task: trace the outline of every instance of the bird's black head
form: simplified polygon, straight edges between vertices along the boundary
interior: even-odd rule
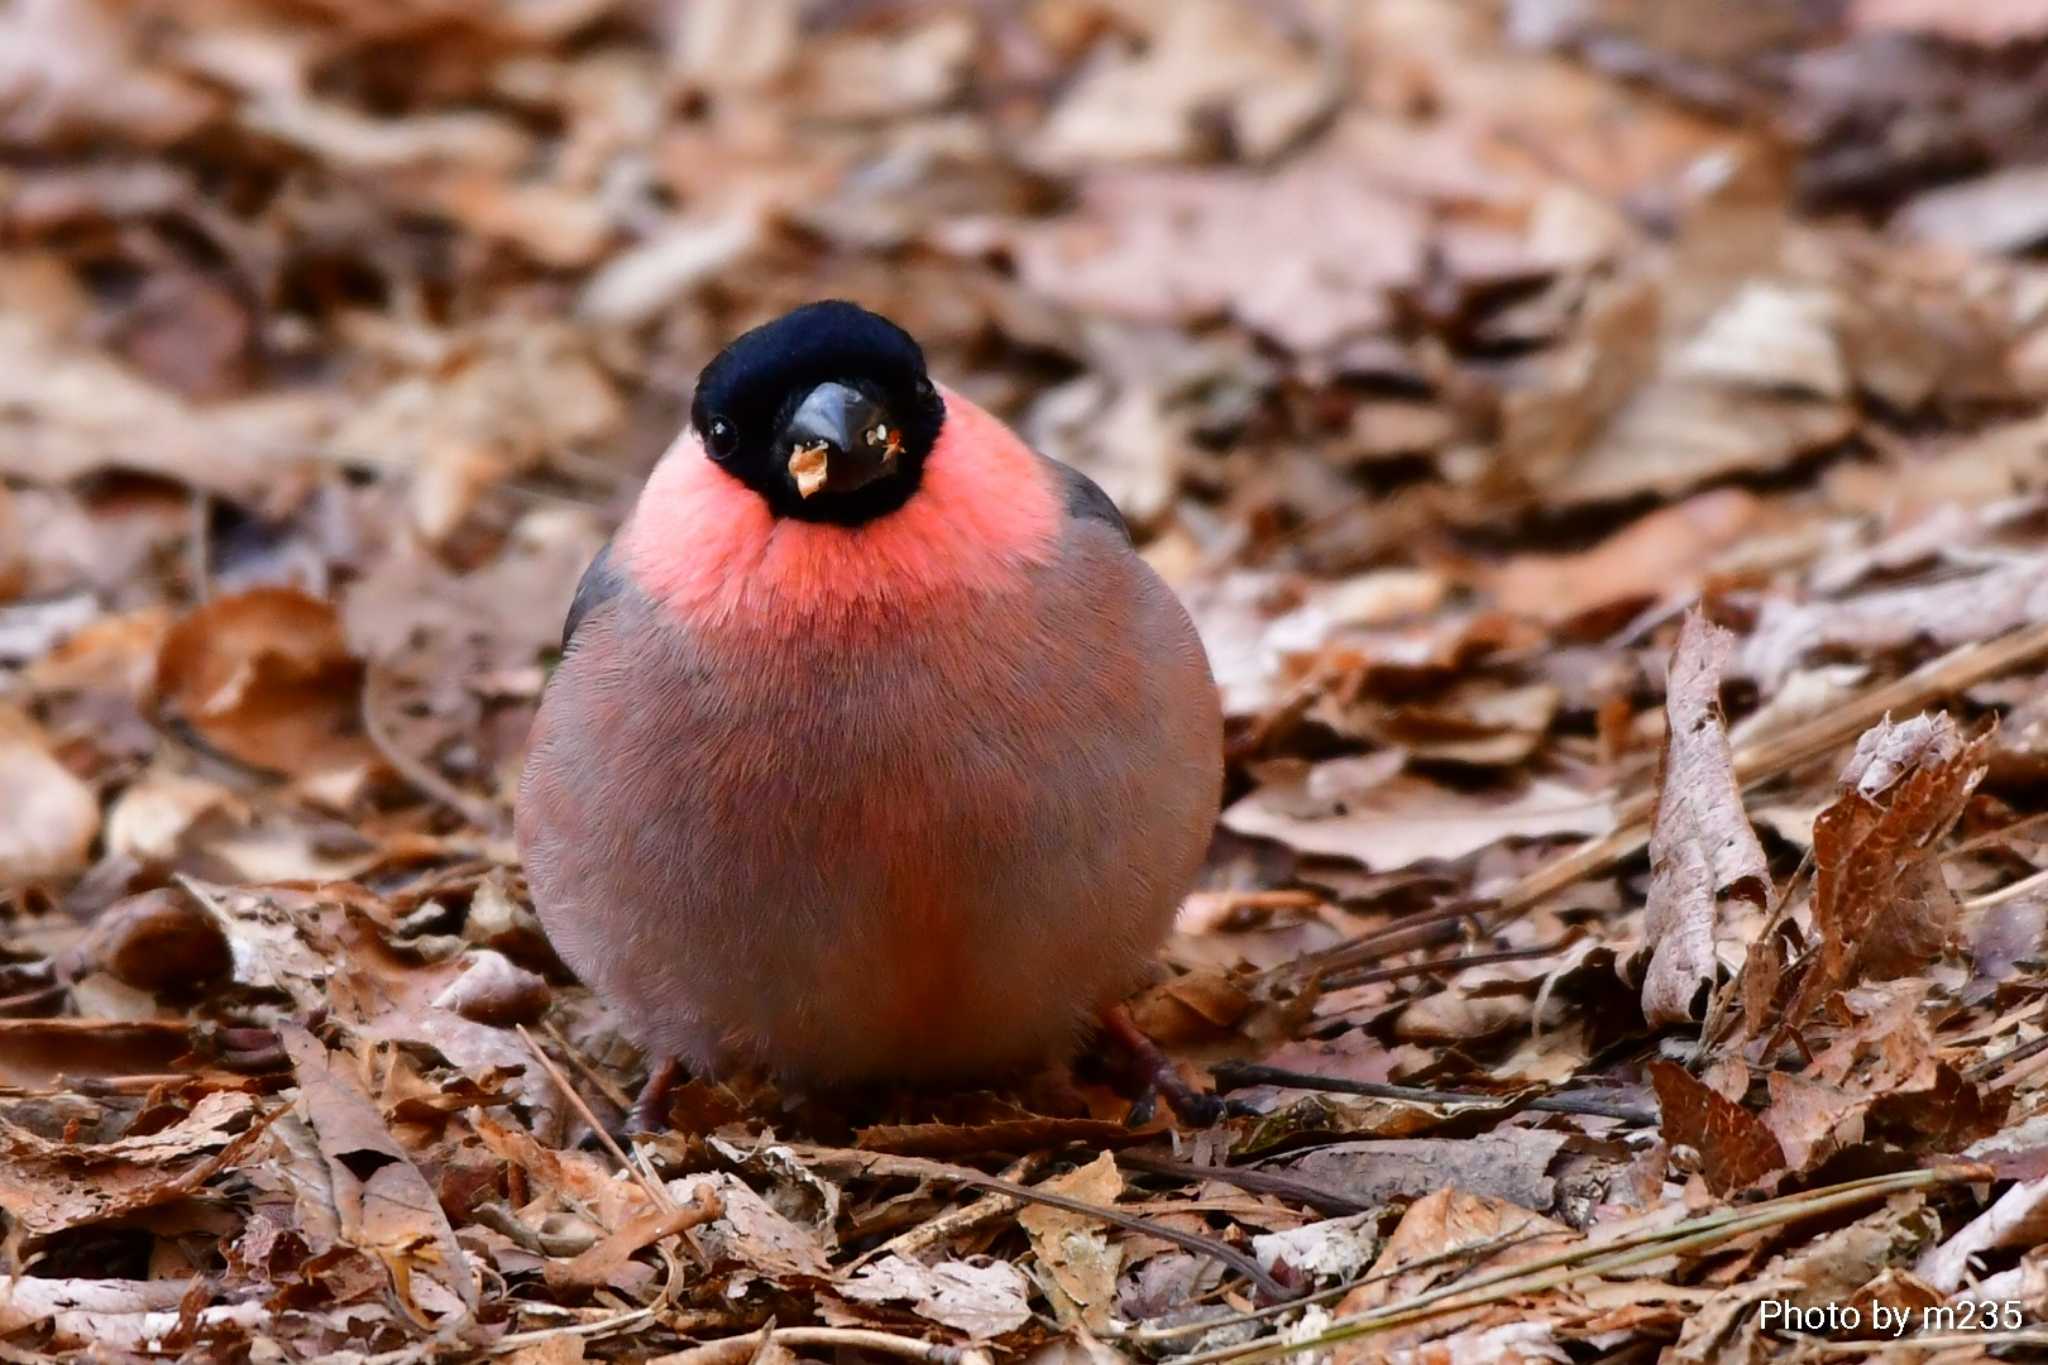
[[[922,351],[914,339],[896,324],[846,301],[825,301],[807,305],[739,336],[706,366],[698,380],[690,417],[710,459],[761,495],[778,515],[854,526],[898,509],[914,494],[944,418],[944,403],[927,375]]]

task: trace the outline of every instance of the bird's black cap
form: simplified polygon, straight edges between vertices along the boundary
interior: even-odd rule
[[[908,333],[884,317],[842,300],[808,304],[739,336],[706,366],[698,380],[690,418],[711,460],[761,495],[780,516],[853,525],[893,512],[915,493],[944,419],[944,404],[926,373],[923,351]]]

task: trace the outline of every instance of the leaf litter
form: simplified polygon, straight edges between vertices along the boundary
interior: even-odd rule
[[[1782,7],[1372,3],[626,4],[138,7],[48,0],[0,27],[0,1029],[0,1345],[11,1358],[781,1360],[850,1351],[926,1360],[1236,1358],[1300,1348],[1347,1359],[1766,1358],[1805,1349],[1761,1319],[1766,1298],[1923,1310],[2011,1300],[2048,1316],[2042,676],[2048,660],[2048,276],[2039,5]],[[525,738],[575,580],[686,411],[688,378],[734,330],[819,295],[851,296],[906,323],[944,375],[1109,488],[1203,630],[1228,712],[1229,800],[1202,879],[1134,1016],[1187,1073],[1236,1101],[1217,1128],[1172,1134],[1085,1062],[984,1093],[792,1096],[748,1075],[684,1085],[663,1136],[609,1145],[645,1064],[539,934],[506,830]]]

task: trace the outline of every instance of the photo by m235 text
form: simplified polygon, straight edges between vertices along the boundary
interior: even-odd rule
[[[2025,1308],[2019,1300],[1975,1301],[1914,1307],[1875,1304],[1866,1306],[1837,1304],[1800,1305],[1783,1300],[1766,1300],[1760,1305],[1758,1322],[1762,1330],[1793,1334],[1870,1332],[1899,1338],[1910,1332],[1926,1334],[1966,1331],[2015,1331],[2025,1326]]]

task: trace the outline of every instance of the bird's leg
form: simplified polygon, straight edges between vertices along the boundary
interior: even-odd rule
[[[686,1073],[679,1059],[671,1055],[657,1058],[647,1078],[627,1117],[626,1134],[664,1133],[670,1126],[669,1116],[670,1100]]]
[[[1124,1005],[1116,1004],[1105,1009],[1099,1017],[1110,1044],[1127,1057],[1145,1090],[1133,1108],[1133,1117],[1142,1123],[1155,1099],[1163,1099],[1178,1119],[1188,1126],[1207,1127],[1217,1123],[1224,1113],[1224,1102],[1215,1094],[1195,1089],[1182,1075],[1177,1067],[1153,1039],[1140,1030]]]

